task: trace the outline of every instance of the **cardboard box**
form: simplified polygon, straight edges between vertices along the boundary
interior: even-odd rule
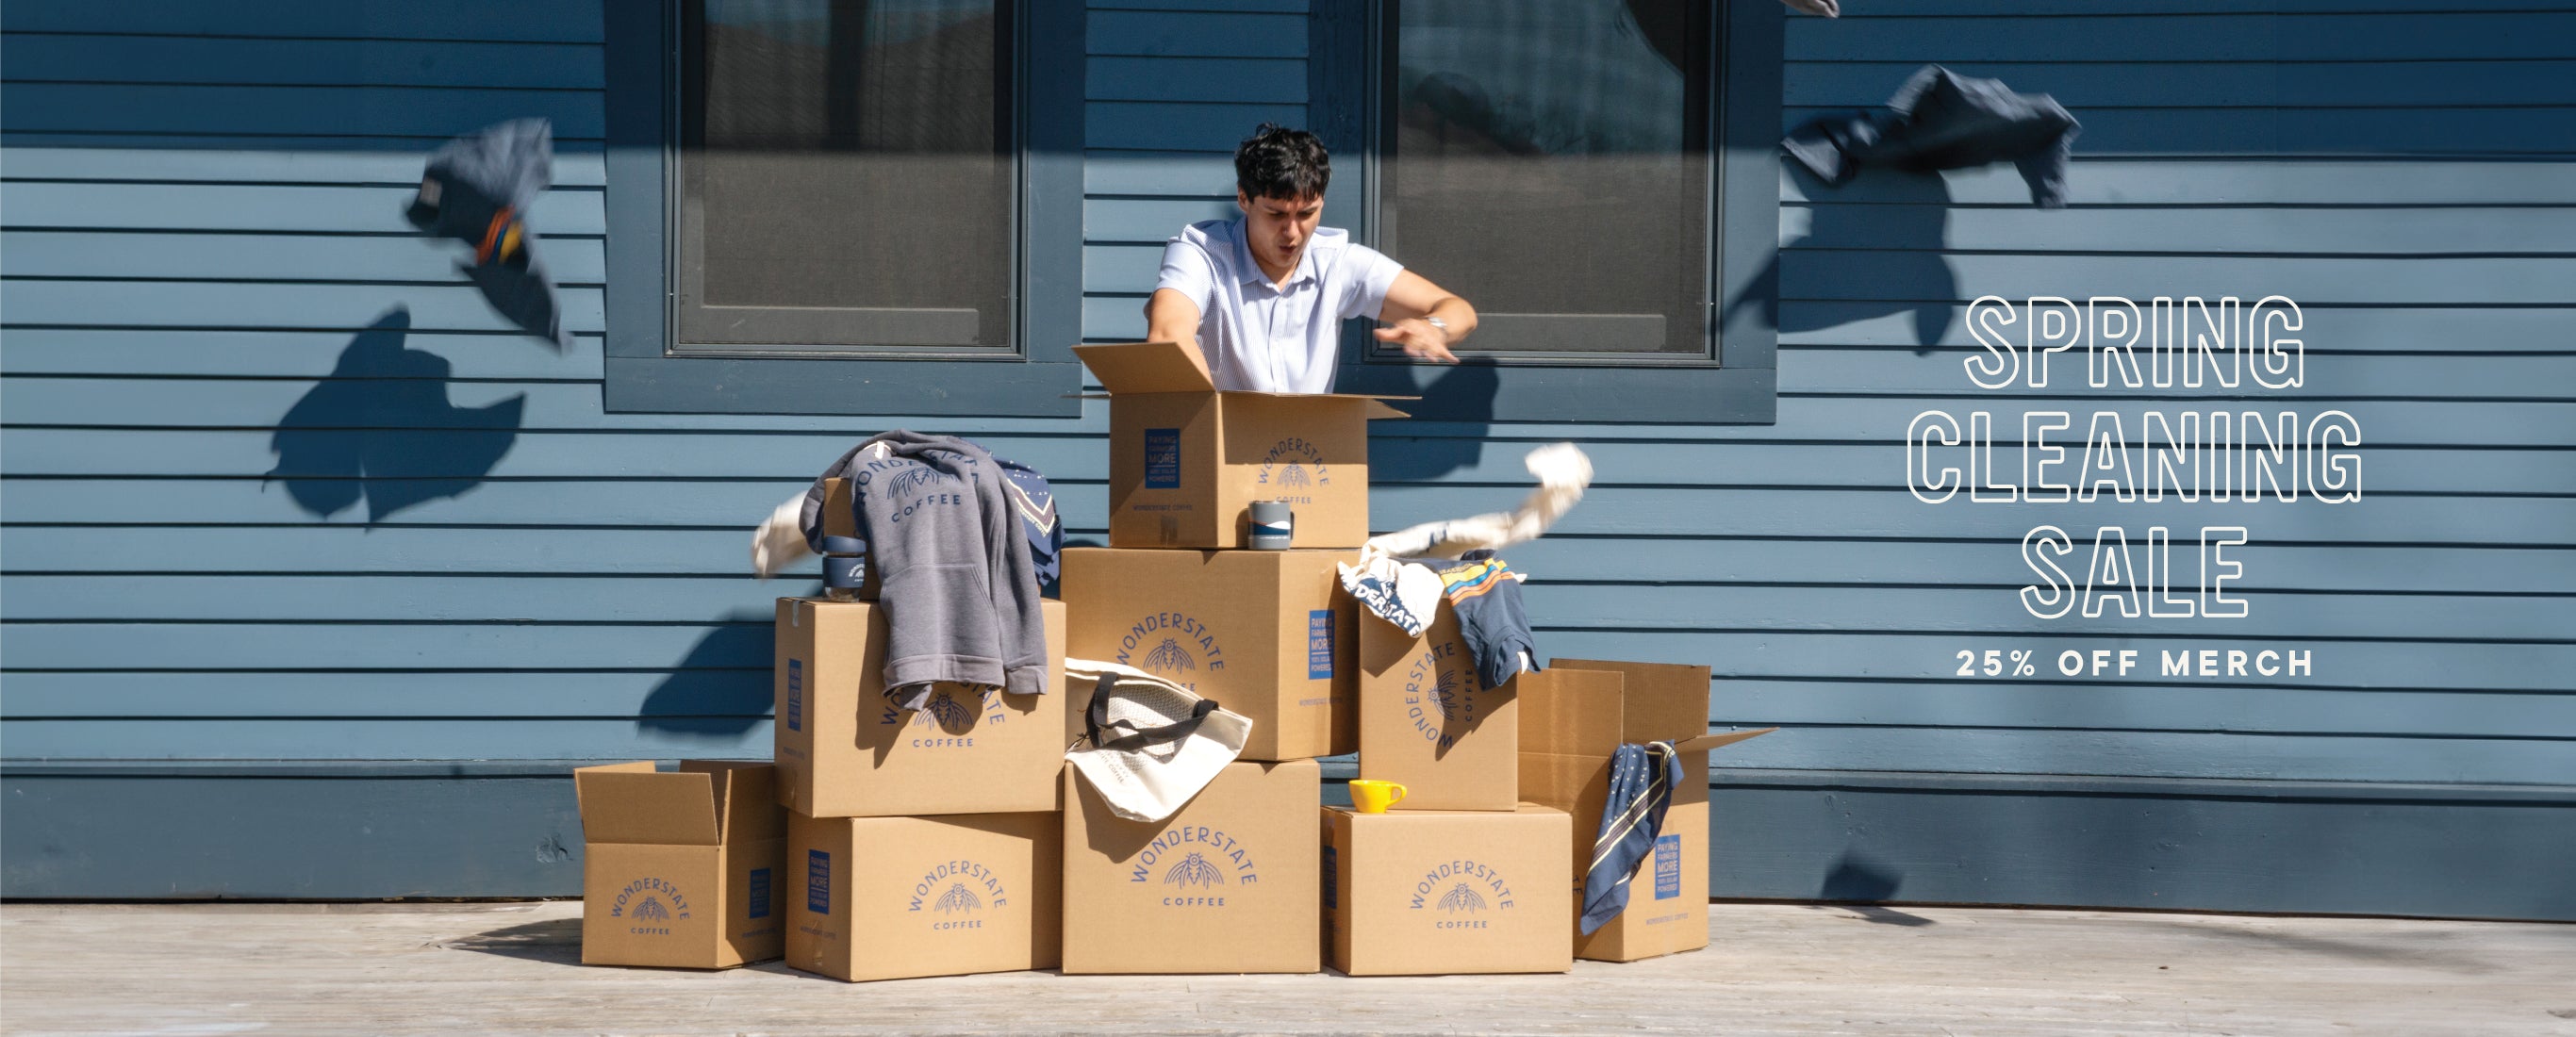
[[[1371,616],[1359,616],[1359,777],[1400,782],[1407,792],[1393,810],[1513,810],[1518,806],[1518,676],[1497,689],[1485,689],[1451,606],[1444,598],[1421,636],[1408,638],[1400,628]]]
[[[1312,973],[1320,969],[1319,866],[1317,818],[1321,767],[1310,760],[1280,763],[1233,763],[1175,815],[1158,824],[1120,820],[1070,765],[1065,770],[1063,971],[1068,974],[1135,973]]]
[[[1573,901],[1568,871],[1573,839],[1569,815],[1556,809],[1524,804],[1509,812],[1452,811],[1364,814],[1339,807],[1323,807],[1325,835],[1323,902],[1330,964],[1348,975],[1413,975],[1568,971],[1573,943],[1564,922]]]
[[[1071,657],[1120,663],[1163,677],[1254,721],[1242,759],[1258,761],[1301,759],[1355,751],[1354,608],[1334,568],[1357,557],[1350,551],[1185,551],[1082,548],[1064,552],[1062,589],[1072,613],[1066,651]]]
[[[1113,547],[1234,549],[1249,546],[1247,507],[1255,500],[1289,500],[1294,509],[1294,548],[1356,548],[1368,538],[1368,422],[1403,415],[1383,401],[1397,397],[1219,392],[1198,357],[1177,342],[1072,347],[1110,395],[1110,543]]]
[[[1568,924],[1576,926],[1575,955],[1590,960],[1626,961],[1697,949],[1707,944],[1709,818],[1707,805],[1709,750],[1771,732],[1772,728],[1707,735],[1710,668],[1555,658],[1545,673],[1520,675],[1520,786],[1522,798],[1569,812],[1577,839],[1573,860],[1576,903]],[[1621,744],[1671,740],[1681,752],[1685,780],[1676,788],[1653,851],[1632,882],[1627,910],[1587,937],[1579,934],[1580,886],[1600,824],[1612,756]]]
[[[773,792],[774,770],[769,764],[716,761],[683,761],[678,772],[657,772],[653,760],[578,768],[573,772],[585,843],[581,959],[584,964],[726,968],[782,955],[784,905],[777,898],[786,824]]]
[[[1061,956],[1061,815],[1050,812],[915,817],[815,818],[797,815],[791,820],[784,908],[794,920],[786,939],[786,962],[794,968],[855,981],[1052,968]]]
[[[1063,602],[1043,601],[1049,656],[1048,694],[1021,696],[942,685],[922,710],[904,712],[889,706],[881,690],[887,627],[883,611],[871,602],[782,597],[776,604],[774,718],[779,804],[809,816],[831,817],[1044,811],[1058,809],[1056,776],[1084,704],[1062,696],[1067,613]]]

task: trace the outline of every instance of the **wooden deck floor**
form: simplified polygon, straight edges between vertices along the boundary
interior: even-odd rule
[[[0,1029],[10,1034],[811,1034],[892,1031],[951,1033],[1035,1032],[1979,1034],[2576,1034],[2576,926],[2019,910],[1718,905],[1708,951],[1622,966],[1584,962],[1566,976],[1355,979],[1340,977],[1069,977],[1040,973],[847,985],[768,965],[721,973],[579,967],[578,903],[446,905],[8,905],[0,908]]]

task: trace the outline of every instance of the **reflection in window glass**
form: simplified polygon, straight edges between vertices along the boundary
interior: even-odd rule
[[[833,346],[1010,347],[1010,287],[1015,281],[1015,151],[1009,117],[1012,20],[1007,2],[993,0],[690,0],[684,24],[679,290],[680,343],[705,346]]]
[[[1392,8],[1381,124],[1380,243],[1396,259],[1476,303],[1483,321],[1470,349],[1514,354],[1631,352],[1703,355],[1709,350],[1708,5],[1681,0],[1386,0]]]

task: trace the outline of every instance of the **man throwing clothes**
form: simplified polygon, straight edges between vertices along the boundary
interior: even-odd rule
[[[1474,332],[1478,318],[1472,305],[1336,229],[1318,226],[1330,172],[1327,150],[1313,134],[1266,123],[1239,146],[1236,157],[1238,218],[1194,223],[1167,244],[1156,290],[1146,303],[1149,341],[1180,342],[1197,349],[1220,390],[1283,393],[1330,393],[1337,370],[1340,321],[1365,315],[1385,323],[1374,336],[1416,358],[1455,363],[1450,347]]]

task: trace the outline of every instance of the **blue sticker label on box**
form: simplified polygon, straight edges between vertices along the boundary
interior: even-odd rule
[[[801,660],[792,658],[788,660],[787,677],[787,711],[786,722],[790,731],[802,731],[801,723],[803,700],[803,677]]]
[[[770,908],[771,868],[753,869],[749,875],[749,891],[747,901],[747,917],[753,919],[767,918]]]
[[[1331,679],[1334,675],[1334,617],[1331,609],[1322,609],[1309,612],[1308,641],[1308,680]]]
[[[1337,849],[1329,844],[1322,848],[1322,894],[1323,906],[1327,909],[1338,908],[1338,888]]]
[[[1155,489],[1178,489],[1181,484],[1181,455],[1180,430],[1176,428],[1149,428],[1144,431],[1144,487]]]
[[[1654,854],[1655,888],[1654,898],[1658,900],[1674,898],[1680,896],[1682,850],[1680,837],[1676,834],[1660,835],[1656,841]]]
[[[805,906],[809,912],[819,914],[830,914],[831,875],[830,854],[820,850],[809,850],[808,861],[808,894]]]

